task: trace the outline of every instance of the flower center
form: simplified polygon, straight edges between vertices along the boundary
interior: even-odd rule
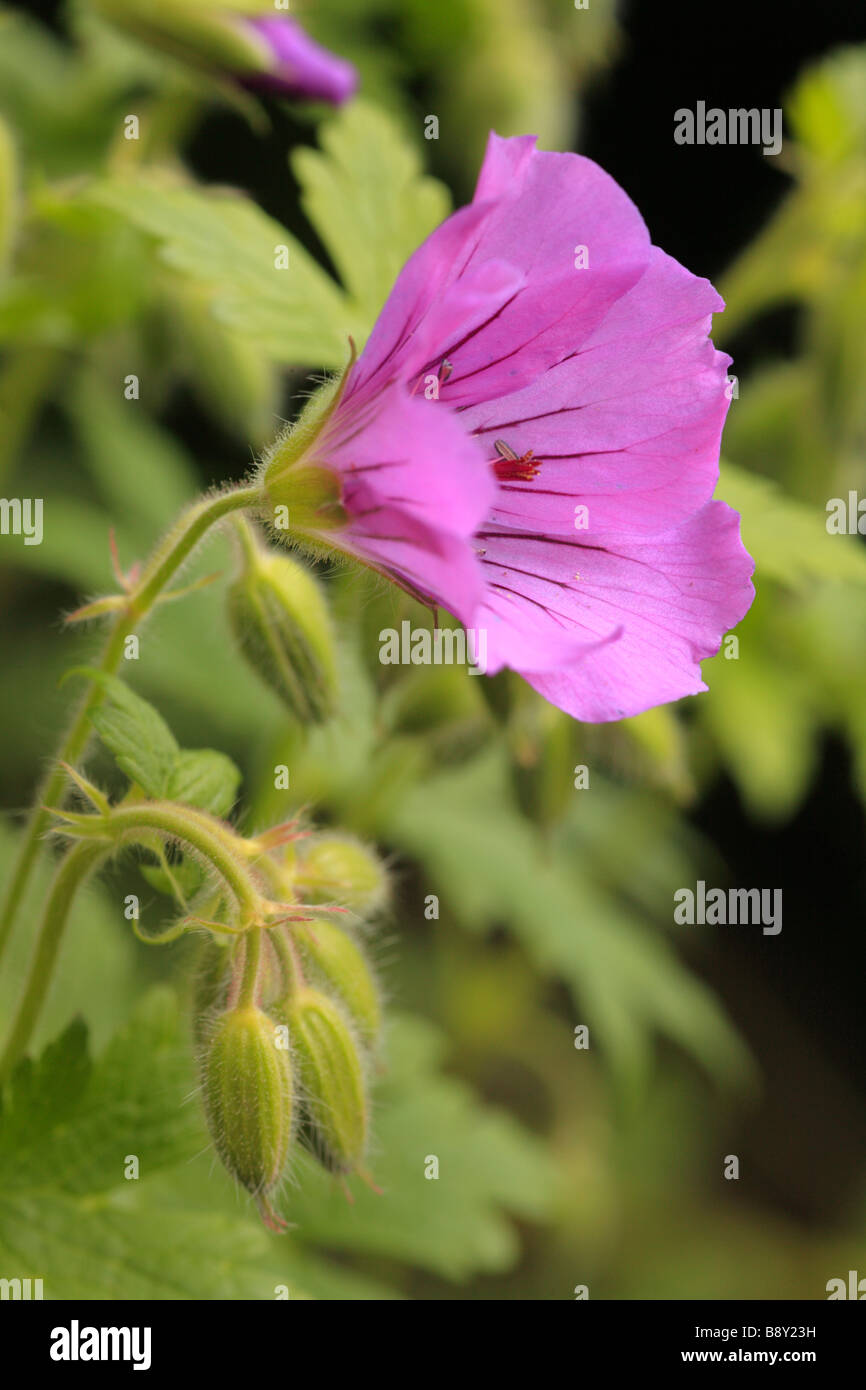
[[[537,475],[541,465],[534,458],[532,449],[520,456],[502,439],[494,441],[494,447],[498,456],[493,462],[493,467],[497,477],[503,481],[532,481]]]

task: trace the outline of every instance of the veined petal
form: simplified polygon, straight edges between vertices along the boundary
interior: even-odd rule
[[[415,589],[433,597],[459,615],[468,614],[480,597],[483,581],[471,538],[489,513],[496,487],[479,446],[463,431],[456,416],[439,402],[411,395],[403,384],[395,383],[349,407],[341,403],[316,442],[316,454],[341,477],[342,500],[351,522],[340,534],[339,545],[362,558],[368,556],[397,575]]]
[[[729,358],[709,342],[710,311],[722,303],[707,281],[698,279],[655,248],[649,267],[639,283],[619,302],[585,348],[548,371],[522,391],[465,409],[462,420],[492,453],[495,439],[502,436],[520,456],[531,450],[540,472],[532,480],[503,483],[494,513],[498,522],[567,535],[575,530],[575,505],[587,508],[579,522],[586,538],[654,535],[685,519],[711,497],[718,478],[719,441],[729,403],[726,387]]]
[[[575,542],[494,530],[481,533],[489,595],[472,622],[488,630],[488,669],[495,670],[503,663],[516,667],[543,696],[581,721],[600,722],[633,715],[653,706],[705,690],[698,662],[718,652],[724,633],[741,619],[753,600],[752,563],[740,540],[738,515],[721,502],[710,502],[681,526],[651,540],[627,542],[615,550],[585,546]],[[521,650],[519,628],[512,615],[516,605],[536,625],[531,643]],[[599,646],[571,661],[561,659],[564,638]],[[551,660],[539,662],[543,634],[551,636]]]

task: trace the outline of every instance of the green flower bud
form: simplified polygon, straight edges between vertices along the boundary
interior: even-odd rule
[[[332,921],[317,917],[313,923],[299,923],[292,927],[292,938],[299,950],[303,964],[310,976],[328,992],[336,996],[345,1008],[361,1039],[366,1045],[373,1045],[380,1034],[382,1020],[379,993],[373,973],[362,950],[353,937]]]
[[[330,555],[333,548],[327,544],[327,536],[345,525],[347,516],[342,504],[340,479],[318,452],[320,437],[339,398],[342,379],[335,379],[324,386],[308,401],[298,420],[278,438],[265,458],[261,475],[263,499],[277,535],[303,544],[314,553]]]
[[[388,893],[387,875],[378,857],[358,841],[348,835],[326,833],[298,843],[295,879],[298,889],[306,900],[313,903],[335,903],[352,909],[362,915],[370,915],[383,907]]]
[[[262,4],[247,5],[244,0],[234,0],[222,9],[208,0],[91,0],[95,8],[110,23],[134,37],[179,59],[201,67],[224,71],[266,71],[270,65],[268,49],[251,28],[238,22],[237,13],[262,11]]]
[[[228,591],[228,616],[237,642],[252,666],[301,722],[322,722],[332,714],[336,703],[337,676],[333,636],[329,613],[316,581],[302,566],[285,555],[263,549],[253,538],[244,523],[244,556],[242,573]]]
[[[346,1173],[357,1168],[363,1156],[367,1138],[368,1108],[364,1073],[359,1048],[345,1016],[337,1004],[319,991],[304,987],[288,1000],[286,1008],[295,1065],[311,1127],[312,1146],[318,1158],[330,1171]]]
[[[227,1170],[254,1195],[262,1196],[276,1184],[284,1167],[292,1136],[292,1078],[288,1049],[280,1047],[276,1024],[264,1013],[252,1004],[224,1014],[217,1020],[205,1048],[202,1063],[202,1086],[207,1123],[216,1149]]]

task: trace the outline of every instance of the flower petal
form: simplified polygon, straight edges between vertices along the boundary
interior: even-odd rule
[[[395,382],[369,399],[340,404],[317,441],[316,450],[341,476],[343,503],[352,520],[339,537],[341,547],[390,569],[414,589],[433,596],[461,617],[469,614],[481,596],[483,581],[472,536],[488,515],[496,487],[479,446],[463,431],[456,416],[441,403],[410,395],[404,386]]]
[[[244,17],[244,26],[253,29],[266,45],[274,61],[271,71],[257,72],[245,77],[247,87],[272,91],[277,94],[330,102],[336,105],[342,104],[354,94],[358,85],[358,74],[352,64],[332,53],[314,41],[295,20],[288,16]]]
[[[738,515],[721,502],[710,502],[680,527],[648,540],[627,542],[613,550],[495,530],[481,534],[490,595],[472,621],[488,630],[488,669],[494,671],[504,664],[514,666],[544,697],[582,721],[599,722],[633,715],[653,706],[707,689],[700,676],[699,661],[718,652],[724,633],[741,619],[753,600],[752,563],[740,540]],[[602,643],[596,650],[563,663],[562,644],[568,636],[582,643]],[[525,642],[514,615],[520,609],[535,622],[532,640]],[[551,660],[538,660],[550,638]]]
[[[654,535],[684,520],[711,497],[717,481],[720,437],[729,403],[726,386],[730,358],[714,349],[708,337],[711,310],[722,304],[711,285],[688,272],[655,247],[649,267],[637,285],[616,304],[582,350],[550,370],[522,391],[462,411],[463,421],[485,445],[490,458],[496,437],[503,437],[520,456],[531,450],[541,469],[533,480],[503,483],[494,513],[498,522],[562,535],[574,533],[576,504],[587,509],[579,519],[584,538]]]

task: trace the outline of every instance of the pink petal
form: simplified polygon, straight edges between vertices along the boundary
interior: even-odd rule
[[[740,540],[738,515],[721,502],[711,502],[678,528],[649,540],[625,542],[614,550],[582,546],[576,542],[492,531],[481,533],[490,596],[473,619],[473,626],[488,629],[488,670],[494,671],[504,664],[514,666],[544,697],[581,721],[598,722],[634,715],[653,706],[705,690],[698,662],[718,651],[723,635],[743,617],[753,599],[752,562]],[[604,643],[595,650],[563,662],[563,642],[570,637],[581,643]],[[513,613],[522,607],[524,624],[533,623],[531,640],[524,641]],[[542,659],[549,636],[551,659]]]
[[[729,402],[725,389],[730,358],[714,349],[708,338],[710,310],[722,304],[712,287],[655,248],[648,269],[636,286],[617,303],[581,351],[548,371],[521,392],[463,410],[463,421],[486,446],[488,457],[495,457],[494,440],[503,437],[520,456],[531,450],[542,468],[534,479],[502,484],[494,515],[500,523],[567,536],[575,531],[575,504],[587,507],[588,523],[579,539],[656,534],[687,518],[711,496],[717,481],[720,438]]]
[[[343,502],[352,519],[348,528],[339,534],[339,544],[348,551],[392,570],[413,588],[435,597],[461,617],[480,599],[483,581],[471,538],[489,512],[496,487],[478,445],[462,429],[455,415],[438,402],[410,395],[404,386],[394,383],[367,400],[340,405],[318,439],[315,451],[341,475]]]

